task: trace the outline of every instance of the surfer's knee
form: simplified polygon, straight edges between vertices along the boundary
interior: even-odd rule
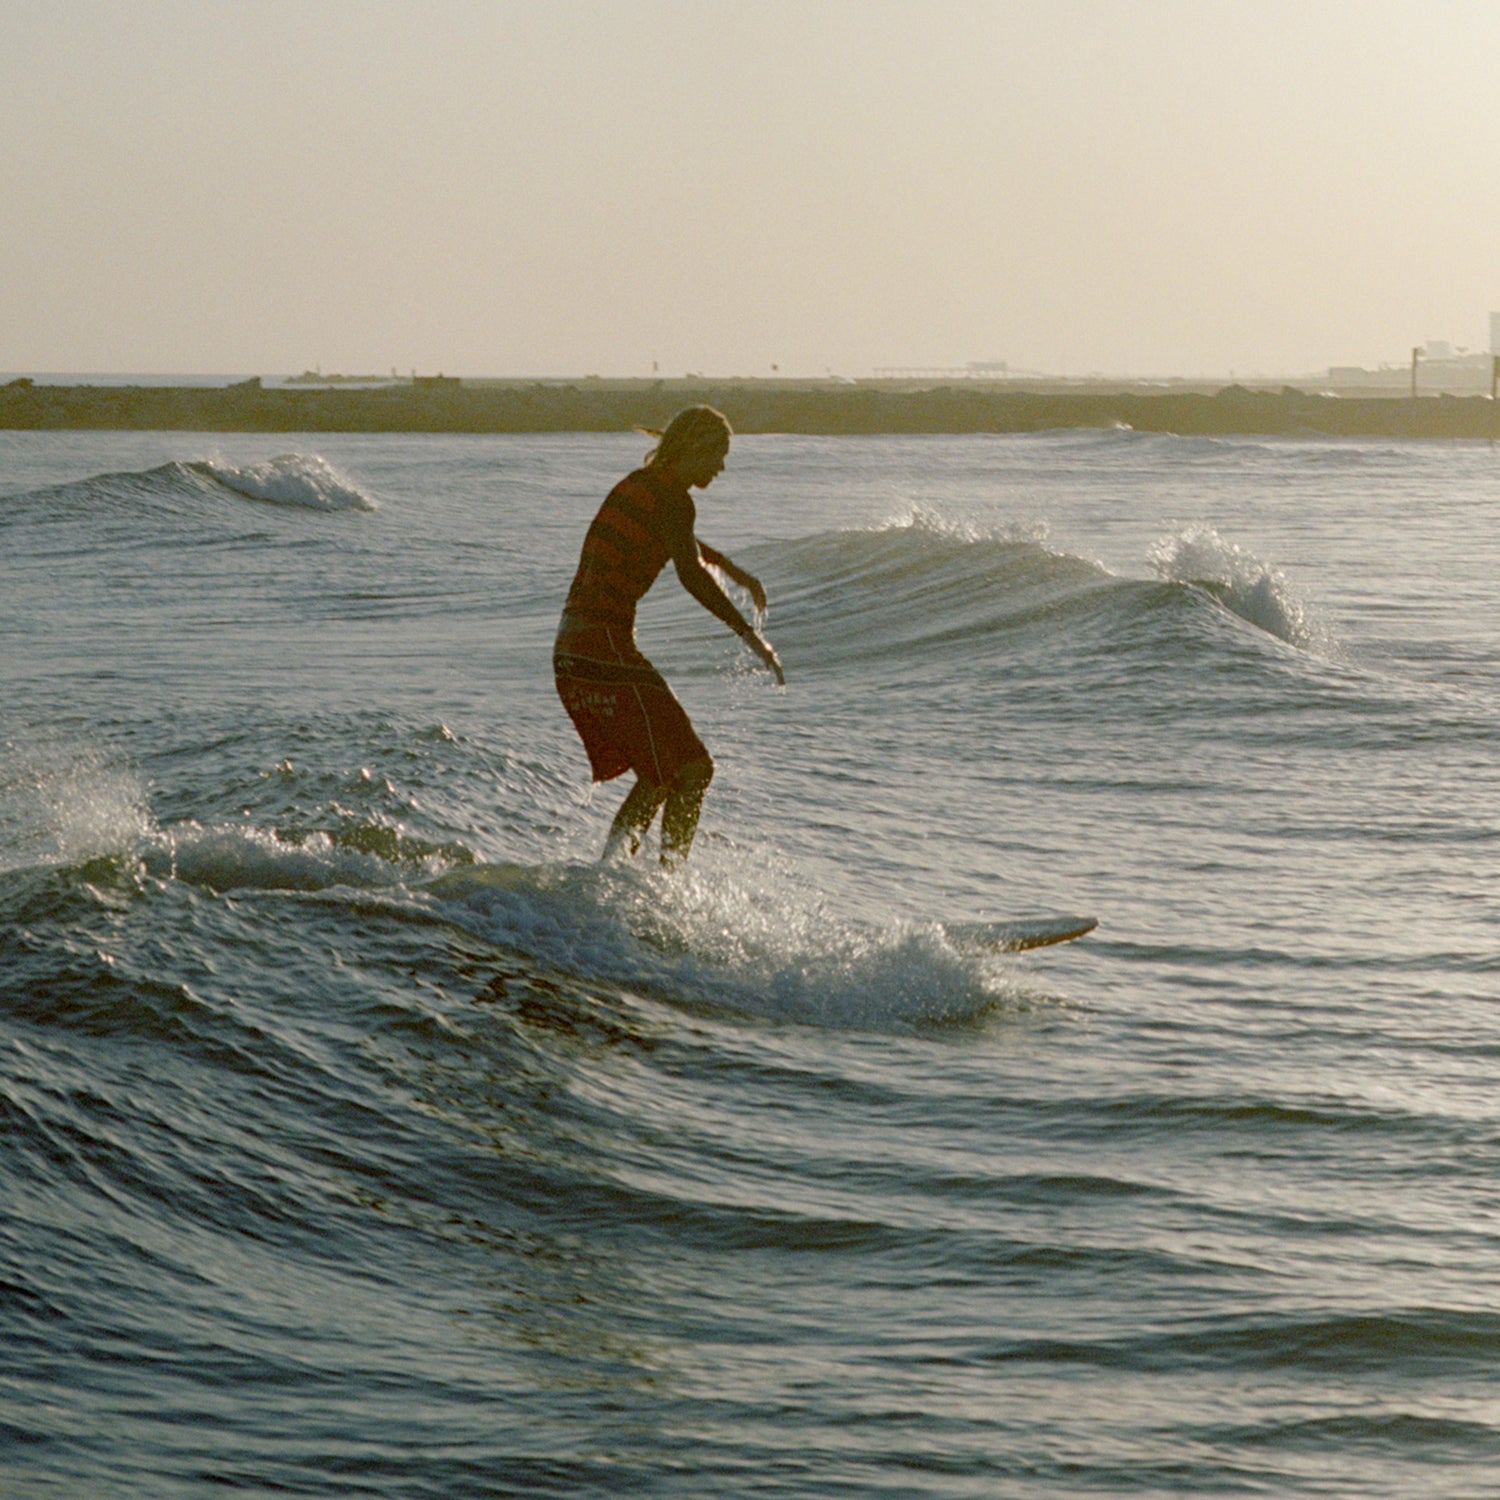
[[[706,754],[689,762],[680,769],[673,782],[672,788],[674,792],[684,793],[693,792],[701,793],[706,790],[714,774],[714,764],[710,756]]]

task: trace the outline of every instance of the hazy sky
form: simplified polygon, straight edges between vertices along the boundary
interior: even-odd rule
[[[984,359],[1059,373],[1293,374],[1341,363],[1401,363],[1429,337],[1487,349],[1489,310],[1500,309],[1500,3],[1485,0],[0,0],[0,370],[285,373],[301,371],[554,375],[678,373],[863,375],[885,366],[957,366]]]

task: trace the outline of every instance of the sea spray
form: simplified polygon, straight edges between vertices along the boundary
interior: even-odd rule
[[[1226,609],[1263,631],[1291,645],[1307,648],[1327,645],[1327,633],[1293,591],[1284,574],[1221,536],[1209,525],[1195,525],[1163,538],[1151,549],[1150,562],[1163,580],[1199,586],[1214,596]]]
[[[130,852],[152,826],[144,786],[137,772],[97,747],[63,740],[40,739],[28,742],[8,741],[0,745],[0,872],[40,866],[70,867],[101,857]]]
[[[219,460],[209,460],[193,467],[241,496],[275,504],[324,511],[354,510],[372,511],[378,508],[376,500],[354,481],[322,456],[288,453],[260,463],[239,466]]]

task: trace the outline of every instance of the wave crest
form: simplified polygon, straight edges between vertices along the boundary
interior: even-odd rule
[[[1149,560],[1162,580],[1198,587],[1213,596],[1221,605],[1253,626],[1293,646],[1305,648],[1327,644],[1327,631],[1296,595],[1282,572],[1220,536],[1211,526],[1197,524],[1159,541],[1152,549]]]
[[[375,511],[378,503],[355,482],[321,456],[288,453],[258,464],[241,467],[210,459],[190,468],[242,496],[275,504],[321,511]]]

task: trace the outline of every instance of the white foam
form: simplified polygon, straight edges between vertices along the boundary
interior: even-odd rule
[[[1248,623],[1289,644],[1300,647],[1326,646],[1326,633],[1280,571],[1220,536],[1211,526],[1197,524],[1157,542],[1149,557],[1158,575],[1168,581],[1194,585],[1208,590],[1222,605]]]
[[[528,880],[522,870],[487,889],[481,881],[459,883],[464,894],[442,904],[473,931],[564,972],[685,1003],[792,1023],[858,1030],[889,1031],[976,1018],[997,1008],[1015,993],[996,961],[956,950],[936,922],[875,927],[834,916],[784,873],[737,863],[733,873],[695,855],[694,866],[668,877],[651,863],[538,867]]]
[[[347,476],[319,455],[292,454],[282,455],[254,466],[240,467],[214,460],[207,461],[203,468],[219,483],[241,495],[276,504],[323,511],[361,510],[372,511],[378,508],[376,501]]]
[[[907,532],[919,537],[970,544],[993,542],[1008,544],[1028,544],[1046,548],[1051,540],[1049,525],[1041,520],[980,521],[949,516],[931,505],[913,501],[898,507],[872,529],[877,533]]]
[[[338,847],[327,835],[319,832],[297,840],[284,840],[277,832],[244,825],[204,826],[192,821],[157,832],[143,852],[147,868],[157,875],[178,879],[216,892],[243,890],[290,891],[323,891],[338,886],[376,888],[394,884],[392,868],[377,856]]]

